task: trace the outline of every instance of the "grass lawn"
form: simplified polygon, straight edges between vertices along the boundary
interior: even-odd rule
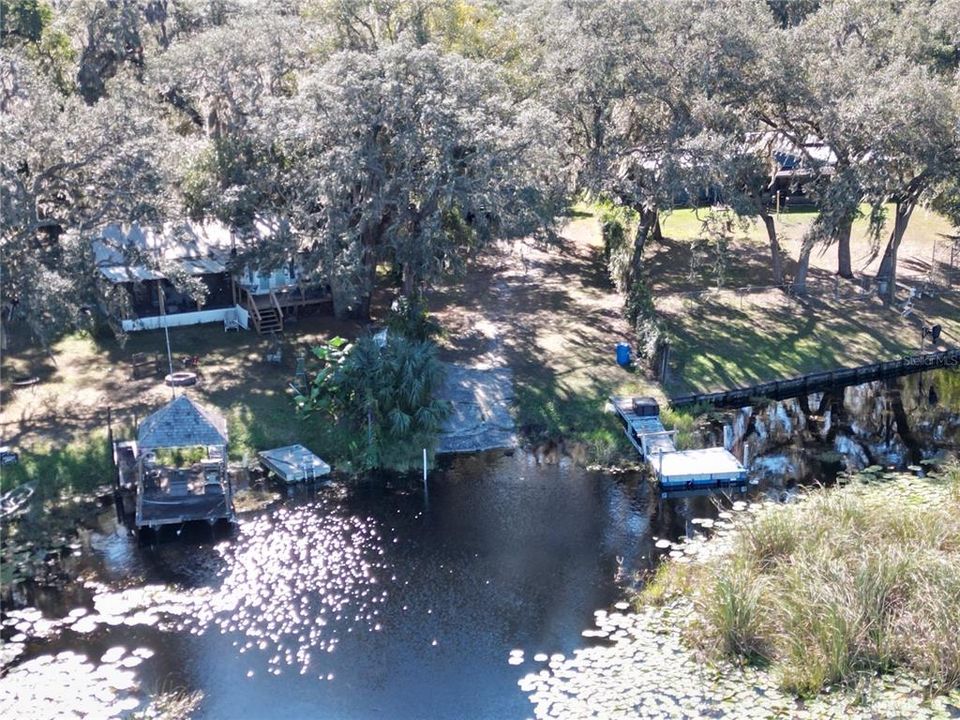
[[[131,333],[124,346],[115,340],[95,340],[86,334],[69,335],[54,345],[50,356],[26,342],[15,346],[3,358],[3,378],[35,375],[41,379],[40,384],[11,392],[5,381],[1,424],[3,441],[22,451],[44,454],[50,447],[81,446],[92,432],[105,430],[107,407],[112,408],[116,434],[131,434],[137,421],[169,401],[173,391],[162,382],[168,367],[163,331]],[[175,369],[179,370],[186,355],[200,356],[200,383],[185,390],[203,404],[216,408],[227,417],[230,436],[230,456],[236,459],[267,447],[299,442],[307,445],[319,454],[334,460],[333,449],[344,446],[333,427],[317,418],[304,421],[296,417],[287,387],[294,378],[297,353],[338,334],[353,338],[361,328],[355,323],[345,323],[317,314],[289,327],[281,365],[267,364],[263,359],[270,341],[251,332],[226,333],[217,324],[170,329],[170,338]],[[135,352],[158,353],[161,359],[161,374],[134,380],[130,372],[130,359]]]
[[[900,263],[897,271],[903,278],[922,277],[933,271],[938,278],[949,270],[950,244],[944,235],[954,235],[958,232],[941,216],[934,212],[921,208],[914,212],[899,251]],[[791,274],[799,256],[802,238],[817,214],[811,210],[790,210],[775,216],[779,242],[789,258],[784,268]],[[867,206],[862,206],[861,211],[863,216],[855,221],[851,235],[851,256],[855,273],[875,274],[880,262],[880,257],[870,258],[876,248],[868,233]],[[703,220],[709,210],[680,209],[665,215],[660,223],[665,237],[687,242],[701,234]],[[769,257],[767,234],[761,222],[748,222],[746,232],[736,231],[733,247],[752,246]],[[727,285],[735,287],[746,284],[757,285],[767,284],[770,280],[768,263],[739,269],[733,268],[733,274]],[[818,249],[811,254],[811,268],[823,270],[830,276],[837,271],[836,248]],[[880,234],[880,251],[888,238],[893,206],[887,206],[888,220]],[[955,257],[955,278],[960,285],[960,257]],[[689,268],[689,257],[686,263],[679,263],[675,269],[686,272]]]
[[[912,313],[903,318],[899,308],[886,308],[871,295],[860,295],[858,281],[842,281],[835,278],[836,260],[834,251],[812,256],[807,299],[790,298],[778,290],[753,290],[741,295],[736,288],[769,286],[772,282],[766,236],[761,225],[754,224],[729,244],[724,290],[704,292],[716,283],[711,271],[704,268],[691,274],[692,240],[700,234],[700,219],[692,210],[677,210],[663,221],[664,242],[650,244],[645,263],[658,311],[664,316],[673,339],[671,373],[665,385],[669,395],[729,388],[835,368],[898,358],[919,351],[921,325],[942,324],[941,346],[960,346],[960,277],[954,292],[914,301]],[[917,210],[900,251],[900,280],[909,284],[927,276],[936,244],[938,280],[943,281],[950,250],[940,234],[951,231],[945,220],[930,212]],[[794,271],[802,235],[814,216],[808,212],[783,213],[778,223],[789,258],[785,265],[789,277]],[[855,263],[870,252],[863,219],[854,228],[852,250]],[[906,300],[906,292],[900,291],[900,305]],[[875,271],[876,261],[867,266],[868,272]]]
[[[844,366],[853,366],[917,354],[920,341],[920,320],[918,315],[906,318],[884,306],[877,299],[792,298],[773,290],[742,297],[729,291],[692,298],[668,298],[658,301],[658,308],[668,324],[672,339],[671,372],[665,387],[672,394],[714,390],[742,386]],[[960,293],[928,302],[923,317],[943,323],[945,329],[940,341],[955,347],[960,341],[960,297]]]

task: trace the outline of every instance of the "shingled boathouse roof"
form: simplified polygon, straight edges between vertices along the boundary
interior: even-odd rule
[[[140,423],[138,433],[138,444],[141,450],[153,448],[170,448],[200,446],[226,446],[228,434],[225,418],[220,414],[199,405],[186,395],[181,395],[164,407],[150,415]]]

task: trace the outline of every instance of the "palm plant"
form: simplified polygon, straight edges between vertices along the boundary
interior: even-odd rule
[[[366,468],[389,467],[402,470],[416,463],[422,447],[433,448],[438,431],[448,411],[448,404],[435,396],[442,378],[442,366],[437,359],[435,345],[394,334],[382,348],[372,337],[366,336],[351,345],[341,338],[335,338],[323,346],[314,348],[314,354],[323,364],[307,392],[295,398],[299,411],[305,416],[318,412],[354,431],[354,436],[366,440],[354,443],[353,453],[361,466]]]

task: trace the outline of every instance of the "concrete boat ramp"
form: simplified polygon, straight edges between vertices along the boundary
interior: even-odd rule
[[[451,403],[451,411],[441,430],[437,450],[437,454],[463,453],[497,449],[513,449],[518,446],[514,420],[510,412],[513,399],[512,372],[508,367],[471,367],[451,364],[447,366],[440,396]]]
[[[697,490],[732,487],[745,489],[747,482],[746,469],[737,458],[724,448],[719,447],[677,451],[674,440],[676,431],[669,431],[663,425],[659,415],[659,406],[653,398],[641,397],[610,397],[613,408],[624,424],[625,434],[642,458],[650,467],[664,492]]]

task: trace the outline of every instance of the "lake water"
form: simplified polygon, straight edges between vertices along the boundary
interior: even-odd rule
[[[584,471],[568,462],[538,466],[530,455],[457,457],[431,475],[428,493],[415,481],[383,480],[292,494],[279,507],[244,518],[235,537],[210,542],[205,534],[141,548],[104,513],[98,530],[84,534],[80,555],[70,561],[85,581],[57,591],[26,588],[22,600],[33,609],[4,613],[3,636],[10,646],[24,645],[0,681],[0,714],[4,717],[53,717],[55,708],[120,716],[143,708],[148,697],[174,689],[203,692],[198,718],[524,718],[533,710],[517,681],[545,666],[540,655],[567,654],[598,640],[581,634],[594,626],[594,613],[622,601],[633,573],[652,568],[662,552],[655,543],[696,531],[693,518],[714,517],[723,496],[662,500],[644,478]],[[946,371],[881,383],[731,413],[704,430],[704,437],[742,452],[746,444],[759,485],[751,493],[787,494],[812,478],[831,479],[844,465],[891,464],[903,467],[960,444],[960,373]]]

